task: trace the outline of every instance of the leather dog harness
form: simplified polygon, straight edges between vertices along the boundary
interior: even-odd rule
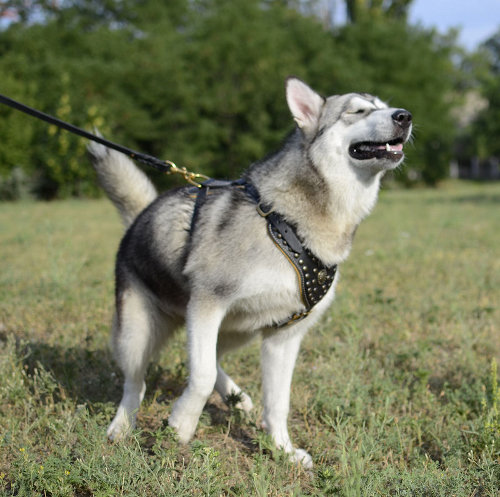
[[[263,205],[257,188],[247,180],[243,179],[232,181],[225,181],[210,179],[201,184],[201,188],[191,188],[190,193],[196,194],[195,206],[191,220],[190,237],[193,235],[200,210],[207,198],[210,189],[233,187],[241,188],[256,205],[257,212],[267,220],[267,232],[275,245],[285,257],[295,270],[299,282],[300,294],[305,310],[297,312],[281,322],[274,324],[275,329],[290,325],[303,319],[308,316],[312,309],[326,294],[333,283],[337,270],[337,265],[327,266],[318,258],[313,255],[310,250],[305,248],[297,235],[293,226],[286,222],[283,216],[273,210],[271,206]]]

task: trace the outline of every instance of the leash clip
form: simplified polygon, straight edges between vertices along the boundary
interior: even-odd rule
[[[168,160],[164,161],[171,167],[165,174],[178,174],[182,175],[185,181],[199,188],[203,188],[202,182],[196,181],[200,179],[206,180],[210,179],[209,177],[200,173],[196,173],[189,171],[184,167],[179,168],[176,164]]]

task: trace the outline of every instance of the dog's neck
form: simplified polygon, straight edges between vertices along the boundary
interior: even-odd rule
[[[375,174],[361,173],[346,166],[342,167],[335,164],[314,164],[302,147],[293,146],[293,138],[281,152],[267,159],[265,167],[254,166],[249,172],[249,178],[259,190],[263,203],[272,205],[273,209],[283,215],[287,221],[296,226],[297,232],[306,247],[310,250],[326,264],[337,264],[346,259],[350,251],[354,235],[359,224],[369,213],[375,204],[379,188],[381,173]],[[298,168],[292,165],[298,163],[302,165]],[[269,161],[273,167],[269,168]]]

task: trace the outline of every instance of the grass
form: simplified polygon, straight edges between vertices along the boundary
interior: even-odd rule
[[[117,215],[106,200],[0,204],[0,495],[87,496],[253,495],[257,496],[314,495],[368,496],[500,496],[500,400],[497,367],[500,357],[499,308],[500,184],[447,183],[437,190],[385,191],[371,217],[360,227],[350,259],[342,266],[337,298],[329,313],[305,339],[295,372],[289,425],[294,442],[312,453],[315,464],[312,474],[290,464],[260,430],[259,355],[258,342],[226,359],[226,368],[254,399],[256,410],[249,417],[223,405],[214,393],[201,418],[196,437],[189,447],[179,447],[166,422],[172,401],[180,394],[186,380],[184,337],[180,334],[150,369],[146,398],[139,416],[139,429],[125,443],[108,444],[104,433],[120,398],[121,378],[108,350],[108,328],[112,313],[114,253],[122,231]]]

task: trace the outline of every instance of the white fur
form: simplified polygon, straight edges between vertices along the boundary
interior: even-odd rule
[[[293,117],[299,127],[308,133],[312,133],[316,130],[319,116],[321,112],[324,103],[324,99],[315,92],[307,85],[300,80],[295,78],[289,78],[287,81],[286,94],[287,102]]]
[[[88,150],[92,157],[94,166],[98,175],[98,181],[118,209],[126,228],[130,225],[139,213],[157,197],[157,191],[149,179],[124,155],[95,142],[88,145]]]

